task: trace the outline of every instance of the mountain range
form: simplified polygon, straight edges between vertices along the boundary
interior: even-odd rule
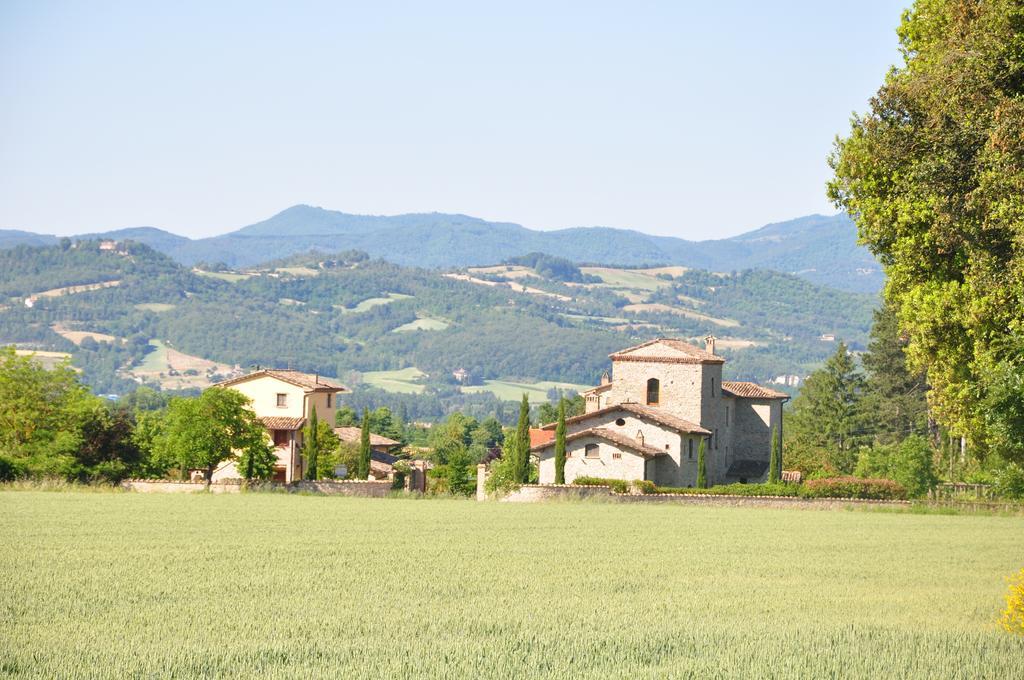
[[[645,234],[634,230],[600,227],[580,227],[549,231],[532,230],[513,223],[488,221],[460,214],[423,213],[388,216],[355,215],[306,205],[295,205],[266,220],[217,236],[192,240],[154,227],[138,227],[77,236],[139,241],[186,265],[218,262],[237,268],[312,250],[328,253],[356,249],[399,265],[433,268],[450,268],[490,264],[535,251],[555,255],[580,263],[598,263],[624,266],[675,265],[724,272],[763,268],[796,275],[817,284],[854,292],[877,292],[884,281],[884,272],[868,250],[857,243],[855,226],[846,215],[812,215],[772,224],[731,238],[697,241]],[[58,237],[24,231],[0,230],[0,248],[57,243]]]

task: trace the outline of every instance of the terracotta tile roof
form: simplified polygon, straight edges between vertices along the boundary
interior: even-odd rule
[[[697,424],[667,413],[660,409],[632,403],[622,403],[613,405],[588,413],[566,419],[566,423],[578,423],[616,411],[624,411],[640,417],[643,417],[681,433],[709,435],[712,433]],[[554,430],[557,424],[552,423],[541,426],[545,430]]]
[[[263,369],[239,377],[219,382],[214,386],[228,386],[263,376],[272,377],[302,388],[307,392],[346,392],[350,391],[345,386],[318,375],[287,369]]]
[[[543,444],[554,441],[555,435],[553,428],[550,431],[542,428],[530,428],[529,431],[530,444],[531,448]]]
[[[722,381],[722,390],[730,396],[742,398],[773,399],[784,399],[789,398],[789,395],[779,391],[761,386],[751,382],[733,381]]]
[[[401,459],[399,457],[388,453],[376,451],[371,451],[371,463],[375,462],[389,467],[393,467],[394,463]]]
[[[361,427],[348,426],[350,427],[339,427],[333,428],[334,432],[342,442],[359,442],[361,438]],[[376,434],[370,432],[370,442],[371,446],[378,446],[389,447],[400,446],[401,442]]]
[[[267,416],[258,418],[266,428],[270,430],[287,430],[289,431],[302,429],[307,421],[304,417]]]
[[[569,443],[580,438],[590,436],[605,440],[622,448],[635,452],[646,458],[651,458],[666,455],[666,452],[646,445],[638,440],[629,437],[621,433],[605,428],[590,428],[568,435],[565,442]],[[531,447],[530,451],[540,451],[554,446],[554,440]]]
[[[678,363],[691,364],[696,363],[719,364],[726,362],[723,358],[678,339],[668,338],[658,338],[616,352],[609,355],[612,361],[640,361],[660,363]],[[634,356],[632,352],[656,344],[676,350],[662,355],[655,354],[651,355]]]

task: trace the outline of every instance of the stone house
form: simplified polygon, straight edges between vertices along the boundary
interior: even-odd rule
[[[370,474],[375,479],[387,479],[394,473],[394,464],[403,458],[395,454],[403,448],[404,443],[370,432],[371,464]],[[353,426],[332,428],[335,434],[341,442],[359,444],[361,440],[362,428]]]
[[[315,408],[319,420],[334,424],[338,393],[348,392],[348,388],[317,375],[292,370],[262,369],[249,374],[216,383],[213,388],[229,388],[239,391],[250,399],[251,407],[266,428],[277,458],[273,480],[288,483],[302,479],[305,470],[302,452],[302,430]],[[214,471],[213,481],[241,477],[233,462],[226,462]]]
[[[708,484],[763,481],[768,473],[772,434],[782,440],[782,406],[788,395],[753,383],[721,380],[724,358],[715,354],[715,337],[708,336],[704,350],[677,339],[660,338],[611,354],[612,374],[605,373],[599,386],[585,392],[585,414],[567,420],[565,481],[569,483],[580,476],[652,481],[660,486],[691,487],[696,484],[698,449],[704,439]],[[540,483],[554,483],[554,439],[539,442],[530,448],[539,460]],[[555,422],[541,427],[554,432]]]

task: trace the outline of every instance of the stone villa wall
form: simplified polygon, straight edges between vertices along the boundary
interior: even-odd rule
[[[309,492],[321,494],[366,497],[385,497],[391,492],[391,481],[333,480],[304,481],[288,484],[267,484],[268,488],[281,489],[291,492]],[[148,480],[128,479],[120,485],[127,490],[144,493],[193,493],[207,491],[214,493],[239,493],[243,484],[238,480],[214,482],[207,487],[205,483],[199,482],[164,480]]]
[[[608,499],[612,496],[610,488],[603,486],[546,485],[521,485],[517,490],[499,498],[500,502],[533,502],[557,500]]]
[[[350,480],[322,480],[312,481],[304,480],[287,485],[288,490],[312,492],[330,495],[337,495],[367,497],[386,497],[391,491],[392,482],[386,480],[378,481]]]
[[[146,493],[193,493],[207,491],[207,485],[203,482],[195,482],[187,481],[130,479],[122,482],[121,487],[131,491]],[[241,489],[241,483],[236,481],[232,482],[219,481],[210,484],[208,490],[212,493],[238,493]]]

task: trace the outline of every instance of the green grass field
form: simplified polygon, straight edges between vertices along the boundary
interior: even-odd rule
[[[499,380],[485,380],[483,385],[467,386],[461,388],[463,392],[471,393],[480,392],[491,392],[500,399],[511,401],[520,401],[523,393],[527,394],[530,401],[535,403],[546,402],[548,398],[547,394],[550,389],[574,390],[578,392],[587,389],[592,386],[587,386],[547,381],[527,383]]]
[[[576,503],[516,504],[300,496],[280,494],[202,495],[0,491],[0,675],[33,677],[565,677],[582,678],[745,677],[1020,677],[1024,641],[999,630],[996,623],[1008,575],[1024,564],[1024,518]]]
[[[671,282],[658,279],[654,274],[638,270],[601,267],[581,267],[581,272],[598,277],[608,286],[650,291],[666,286],[671,285]]]
[[[151,339],[148,344],[154,348],[146,354],[143,359],[142,363],[132,369],[142,373],[156,372],[163,372],[168,370],[167,347],[161,340],[155,339]]]
[[[414,382],[425,374],[414,366],[409,368],[387,371],[366,372],[362,374],[363,383],[391,392],[404,393],[422,393],[425,388],[425,384]]]
[[[167,303],[141,303],[134,305],[135,308],[144,311],[151,311],[156,313],[160,313],[172,310],[176,308],[176,305]]]
[[[389,293],[384,297],[376,297],[363,300],[353,307],[335,307],[343,313],[360,313],[368,311],[374,307],[390,303],[398,300],[409,299],[413,296],[403,294]]]
[[[443,320],[427,317],[420,318],[397,327],[390,332],[397,333],[421,330],[429,331],[442,330],[448,328],[450,324]]]
[[[247,279],[253,276],[253,274],[230,272],[212,272],[196,269],[192,269],[193,273],[205,277],[219,279],[228,282],[233,283]]]

